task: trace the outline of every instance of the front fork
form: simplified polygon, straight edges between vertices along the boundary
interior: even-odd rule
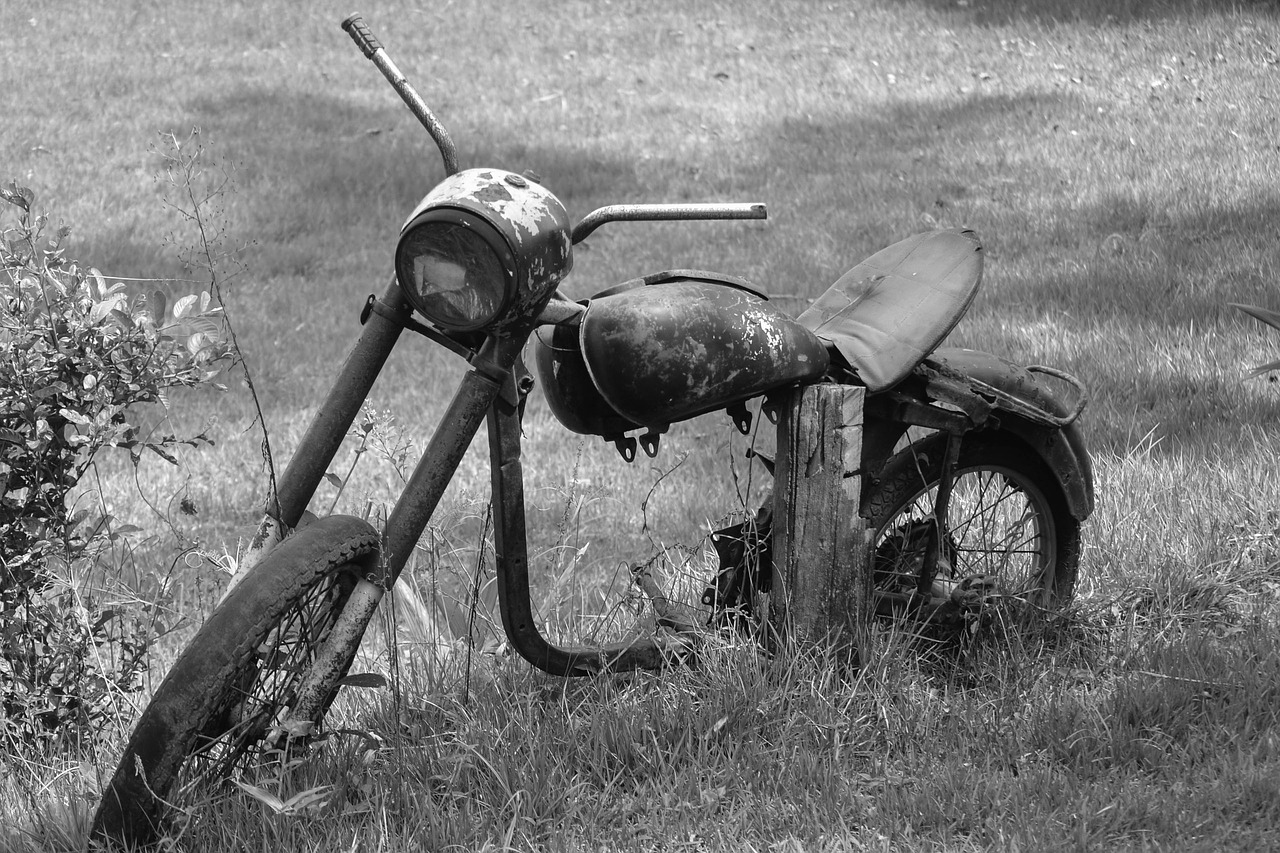
[[[351,661],[352,655],[386,590],[392,586],[407,563],[484,418],[499,397],[504,384],[508,384],[525,338],[489,338],[473,361],[474,368],[467,373],[388,518],[383,535],[383,558],[380,577],[363,578],[356,586],[297,689],[289,716],[293,721],[310,722],[319,718]],[[301,455],[308,451],[305,442],[296,454]]]
[[[488,420],[500,609],[503,625],[512,647],[536,666],[556,675],[581,675],[605,669],[621,670],[658,667],[669,658],[689,651],[679,639],[664,642],[652,639],[594,647],[556,647],[540,634],[530,598],[521,453],[521,408],[532,383],[515,370],[521,351],[533,329],[531,325],[502,337],[489,337],[471,360],[473,369],[467,373],[386,522],[381,577],[369,577],[358,583],[297,693],[290,717],[301,722],[318,718],[386,589],[393,585],[409,559],[482,422]],[[296,526],[361,408],[412,311],[393,281],[376,310],[368,313],[366,327],[279,482],[278,489],[232,583],[258,563],[286,531]]]
[[[223,598],[270,552],[286,533],[297,526],[331,462],[354,422],[413,311],[393,278],[382,298],[382,310],[367,315],[362,333],[341,367],[338,377],[325,400],[316,413],[291,460],[268,497],[265,513],[238,564]]]

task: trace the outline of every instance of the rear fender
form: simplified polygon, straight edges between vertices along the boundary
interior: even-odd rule
[[[1040,456],[1055,474],[1063,487],[1071,514],[1082,522],[1092,513],[1094,506],[1094,488],[1091,461],[1081,433],[1076,422],[1060,429],[1032,423],[1020,417],[1007,415],[1000,418],[1002,428],[1019,436]]]
[[[1062,485],[1072,515],[1081,520],[1087,519],[1094,507],[1094,487],[1091,461],[1077,420],[1061,427],[1034,422],[1017,414],[1005,411],[997,414],[1002,429],[1016,435],[1038,454],[1055,474]],[[1067,400],[1062,390],[1051,385],[1044,374],[1030,372],[1026,368],[991,354],[967,349],[943,348],[932,353],[929,360],[994,387],[1035,407],[1066,419],[1077,406],[1075,402]]]

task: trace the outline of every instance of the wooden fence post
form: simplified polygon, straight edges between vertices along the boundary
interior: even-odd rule
[[[769,599],[769,624],[784,646],[831,641],[857,665],[870,660],[871,587],[870,534],[859,512],[861,496],[861,460],[864,388],[827,384],[799,387],[784,402],[779,411],[773,521],[773,586]]]

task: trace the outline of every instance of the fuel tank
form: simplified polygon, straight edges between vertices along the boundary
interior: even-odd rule
[[[817,336],[771,305],[761,294],[732,280],[688,274],[650,278],[641,286],[619,288],[589,301],[577,330],[577,352],[572,352],[568,335],[558,329],[549,337],[541,330],[536,362],[553,411],[569,429],[590,434],[610,435],[641,426],[656,429],[757,396],[778,387],[820,378],[827,369],[828,353]]]
[[[534,351],[535,364],[541,385],[553,413],[561,424],[577,434],[602,436],[611,441],[630,431],[640,429],[641,425],[624,417],[607,403],[596,388],[586,368],[579,340],[580,330],[576,323],[539,328],[536,332]]]

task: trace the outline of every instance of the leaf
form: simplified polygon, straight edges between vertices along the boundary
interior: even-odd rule
[[[341,679],[339,685],[346,687],[352,687],[368,689],[378,689],[385,688],[388,682],[386,678],[380,674],[376,673],[359,673],[348,675]]]
[[[48,251],[55,254],[67,237],[71,234],[72,230],[70,226],[63,224],[57,228],[53,237],[49,240]]]
[[[469,638],[471,621],[466,610],[465,610],[455,602],[446,599],[442,599],[436,602],[445,615],[451,638],[455,640]]]
[[[167,295],[158,289],[152,292],[150,306],[153,319],[157,327],[163,325],[164,320],[167,307]]]
[[[170,463],[175,466],[179,466],[179,462],[176,457],[158,445],[149,443],[145,446]]]
[[[117,611],[113,609],[106,609],[99,614],[98,617],[91,627],[91,630],[96,633],[102,629],[108,622],[117,617]]]
[[[107,315],[111,314],[112,306],[109,302],[95,302],[90,310],[89,321],[90,325],[97,326]]]
[[[0,188],[0,197],[25,211],[29,212],[35,201],[35,196],[33,191],[26,187],[19,186],[12,181]]]
[[[91,267],[89,271],[90,276],[96,285],[96,294],[99,301],[105,300],[109,293],[107,285],[104,278],[101,273],[97,268]]]
[[[1228,303],[1230,307],[1236,308],[1248,314],[1258,320],[1276,329],[1280,329],[1280,313],[1255,306],[1251,306],[1235,303]]]
[[[315,722],[308,720],[289,719],[282,723],[278,728],[290,737],[306,737],[312,734],[315,727]]]
[[[285,814],[292,814],[305,811],[310,808],[325,805],[329,795],[334,789],[334,785],[321,785],[298,793],[291,797],[283,803],[283,810]]]
[[[329,483],[336,488],[342,488],[342,481],[337,475],[332,472],[326,472],[323,478]]]
[[[1247,378],[1252,378],[1260,375],[1266,373],[1280,369],[1280,360],[1277,360],[1258,367],[1250,371]]]
[[[192,308],[197,302],[199,298],[197,295],[189,295],[181,298],[174,304],[173,313],[175,319],[182,319],[190,312]]]
[[[285,808],[284,802],[277,796],[257,786],[245,782],[239,779],[235,779],[234,782],[237,786],[272,810],[274,813],[279,814],[283,812]]]
[[[90,311],[89,325],[98,325],[107,315],[118,314],[126,317],[127,327],[132,325],[131,319],[118,310],[122,302],[126,301],[124,294],[110,294],[101,301],[95,303]]]
[[[86,426],[92,423],[91,419],[81,413],[65,408],[61,408],[58,413],[69,422],[81,426]]]

